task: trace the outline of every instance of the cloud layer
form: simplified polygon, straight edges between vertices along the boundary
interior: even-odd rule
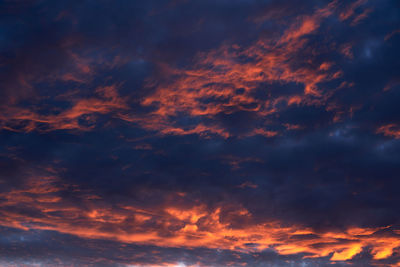
[[[400,266],[400,213],[399,202],[400,144],[399,3],[391,0],[317,1],[6,1],[0,4],[0,205],[0,264],[6,266],[197,266]]]

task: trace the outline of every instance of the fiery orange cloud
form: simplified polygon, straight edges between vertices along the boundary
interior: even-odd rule
[[[0,128],[16,131],[24,131],[29,132],[35,130],[42,130],[39,126],[41,124],[46,126],[43,131],[66,129],[88,130],[91,126],[85,126],[79,123],[81,116],[86,115],[86,121],[90,123],[92,119],[91,115],[100,114],[106,114],[114,111],[127,109],[127,105],[125,100],[119,96],[115,85],[96,88],[97,97],[77,99],[72,101],[72,107],[61,112],[61,113],[54,115],[42,115],[28,108],[14,107],[10,107],[4,110],[0,114]]]
[[[73,187],[80,198],[79,204],[74,201],[68,201],[62,198],[60,192],[70,185],[61,184],[55,175],[29,179],[23,188],[1,193],[0,197],[4,200],[0,205],[0,211],[2,218],[0,225],[27,230],[32,229],[50,230],[73,235],[83,238],[98,239],[110,239],[125,243],[132,243],[165,247],[183,247],[190,248],[201,247],[213,249],[223,249],[244,252],[255,252],[270,248],[282,255],[288,255],[302,253],[304,258],[330,257],[330,261],[345,261],[351,259],[365,248],[370,248],[373,259],[377,261],[390,257],[400,245],[400,235],[393,230],[382,235],[378,232],[390,227],[378,228],[367,228],[351,227],[344,231],[316,231],[311,228],[299,225],[287,225],[276,220],[254,223],[251,212],[240,206],[234,208],[226,204],[222,204],[215,207],[208,207],[200,202],[190,206],[179,206],[172,203],[179,203],[179,199],[187,196],[179,192],[170,196],[171,202],[150,208],[142,208],[126,203],[111,204],[103,202],[101,197],[88,193],[82,194],[78,187]],[[13,207],[24,207],[24,210],[34,210],[36,214],[23,212]],[[251,183],[240,187],[249,186],[256,188]]]
[[[111,114],[115,118],[121,119],[162,135],[182,135],[195,134],[205,137],[216,135],[226,138],[235,135],[216,122],[200,123],[183,127],[173,120],[175,115],[184,114],[192,118],[197,117],[212,119],[219,114],[231,114],[237,111],[252,112],[265,121],[256,128],[246,129],[244,136],[261,135],[269,138],[279,135],[280,131],[268,129],[268,117],[281,111],[281,104],[292,105],[324,105],[329,93],[320,88],[320,84],[338,79],[342,76],[342,72],[334,62],[314,62],[310,59],[299,59],[301,63],[294,60],[308,49],[308,37],[317,32],[322,21],[338,12],[338,1],[334,1],[307,16],[299,16],[293,20],[279,38],[260,38],[248,46],[230,45],[225,44],[215,50],[199,53],[195,58],[191,69],[182,69],[167,65],[159,64],[161,76],[147,79],[147,87],[155,89],[153,93],[144,97],[139,104],[145,107],[153,106],[155,110],[145,114],[137,115],[129,109],[128,99],[119,96],[116,85],[100,88],[95,92],[93,97],[76,99],[71,102],[72,107],[54,115],[43,115],[32,109],[11,105],[0,113],[0,128],[17,131],[46,131],[63,129],[70,130],[90,130],[95,123],[95,114]],[[92,62],[84,56],[69,52],[73,67],[73,71],[53,75],[55,80],[82,82],[94,73],[96,64],[105,61],[100,58]],[[294,83],[304,86],[303,92],[297,92],[290,95],[271,96],[266,101],[256,97],[254,92],[262,83],[267,93],[270,85]],[[354,14],[353,9],[364,3],[358,0],[347,13],[338,15],[344,20]],[[117,57],[104,65],[111,66],[123,64],[124,60]],[[351,46],[342,47],[342,52],[347,56],[351,56]],[[76,41],[72,40],[65,43],[66,48]],[[79,123],[83,118],[88,123]]]
[[[336,8],[338,2],[334,1],[324,8],[317,10],[312,15],[298,17],[278,39],[269,39],[261,38],[248,47],[241,47],[237,45],[224,45],[217,49],[202,53],[197,56],[191,69],[181,69],[163,65],[159,66],[165,77],[172,77],[168,83],[155,79],[149,80],[148,87],[155,88],[155,92],[142,100],[142,106],[153,106],[157,109],[152,113],[152,117],[171,126],[175,124],[169,117],[182,113],[194,117],[198,116],[213,117],[220,113],[230,114],[238,110],[253,112],[264,117],[279,111],[277,104],[285,101],[287,105],[298,104],[310,104],[322,103],[325,96],[318,84],[340,78],[342,73],[333,62],[324,62],[320,63],[308,62],[295,66],[291,60],[307,48],[307,36],[317,31],[322,20],[332,15]],[[296,83],[304,86],[303,94],[275,97],[265,101],[255,98],[253,92],[261,84],[267,84],[265,90],[268,91],[268,84],[276,83]],[[203,129],[183,130],[176,126],[163,131],[167,133],[182,134],[189,134],[193,132],[207,132]],[[261,134],[267,137],[272,137],[279,133],[262,129],[250,129],[250,134]],[[213,129],[209,130],[215,133],[221,133]],[[157,127],[153,123],[151,127]]]
[[[383,135],[395,138],[395,139],[399,139],[400,137],[400,128],[398,125],[394,124],[386,124],[388,125],[384,125],[378,128],[376,132],[377,133],[383,134]]]
[[[355,15],[355,9],[359,7],[367,2],[367,0],[358,0],[352,3],[348,6],[341,12],[340,11],[339,17],[341,21],[346,20]]]
[[[368,16],[373,10],[369,8],[364,9],[362,13],[358,14],[356,14],[356,10],[364,5],[369,1],[367,0],[359,0],[350,4],[340,12],[339,17],[340,20],[343,21],[347,20],[351,18],[352,18],[350,25],[353,26],[357,25],[360,21],[368,17]]]

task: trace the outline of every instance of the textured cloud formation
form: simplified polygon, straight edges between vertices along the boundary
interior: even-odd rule
[[[400,266],[400,196],[399,191],[400,155],[399,2],[394,0],[314,1],[101,1],[3,1],[0,6],[0,266],[372,266]]]
[[[78,187],[60,183],[59,179],[53,176],[28,178],[22,188],[2,193],[2,226],[26,230],[35,229],[56,231],[60,233],[71,234],[82,238],[115,240],[119,242],[162,247],[222,249],[241,253],[256,252],[271,249],[280,255],[302,254],[304,258],[313,258],[328,257],[332,261],[350,260],[364,249],[369,248],[373,260],[381,260],[391,257],[400,244],[400,231],[390,227],[370,228],[351,227],[343,231],[314,231],[313,229],[295,225],[287,226],[282,222],[273,221],[254,224],[251,215],[246,209],[225,204],[211,209],[201,203],[193,203],[191,207],[186,204],[186,193],[180,192],[165,196],[166,200],[150,208],[135,207],[131,204],[122,202],[112,205],[104,201],[102,197],[81,191]],[[75,201],[64,199],[62,192],[67,192],[72,195]]]

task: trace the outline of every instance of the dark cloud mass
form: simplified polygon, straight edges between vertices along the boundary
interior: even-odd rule
[[[400,267],[400,8],[398,0],[305,1],[245,0],[94,1],[2,0],[0,6],[0,266],[251,266],[359,266]]]

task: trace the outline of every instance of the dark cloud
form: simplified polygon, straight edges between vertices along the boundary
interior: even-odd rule
[[[187,266],[398,266],[400,262],[399,175],[400,171],[399,70],[399,3],[391,0],[319,1],[208,1],[4,1],[0,3],[0,188],[0,265],[11,266]]]

